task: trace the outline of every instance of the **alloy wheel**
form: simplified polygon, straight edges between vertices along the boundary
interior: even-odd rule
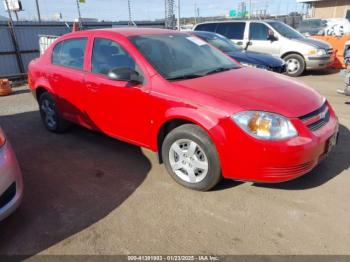
[[[174,142],[171,146],[169,152],[169,161],[173,172],[181,179],[186,182],[191,183],[199,183],[207,176],[209,168],[209,164],[208,159],[203,149],[195,142],[189,139],[181,139]]]

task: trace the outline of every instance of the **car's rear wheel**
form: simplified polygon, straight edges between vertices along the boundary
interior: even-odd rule
[[[57,133],[61,133],[65,131],[69,128],[70,124],[70,123],[62,118],[61,118],[52,95],[46,92],[41,95],[39,99],[39,103],[40,113],[43,123],[47,130],[51,132]]]
[[[222,178],[219,158],[215,146],[203,129],[195,125],[190,124],[186,124],[171,131],[165,138],[162,148],[162,156],[167,170],[174,180],[180,184],[188,188],[201,191],[206,191],[212,189]]]
[[[286,74],[289,76],[293,77],[297,77],[301,75],[305,70],[306,66],[303,57],[297,54],[293,54],[286,56],[284,59],[286,63]]]

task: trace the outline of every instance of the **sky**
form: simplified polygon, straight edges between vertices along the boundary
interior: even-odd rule
[[[87,18],[96,18],[102,20],[110,20],[114,21],[123,20],[128,20],[128,9],[127,0],[86,0],[86,4],[81,4],[81,9],[82,17]],[[195,6],[199,7],[200,16],[211,16],[224,15],[228,14],[230,9],[237,9],[239,3],[244,0],[186,0],[181,0],[181,17],[193,17],[195,13]],[[132,14],[133,20],[151,20],[164,18],[164,0],[131,0]],[[72,20],[77,18],[76,0],[39,0],[42,18],[47,19],[52,18],[55,13],[62,13],[64,20]],[[261,10],[266,8],[270,14],[285,14],[294,11],[302,11],[302,5],[296,3],[296,0],[251,0],[253,9]],[[21,0],[24,11],[19,13],[20,19],[37,19],[37,14],[36,9],[35,0]],[[5,11],[4,4],[0,4],[0,15],[7,16]],[[245,0],[248,5],[249,0]]]

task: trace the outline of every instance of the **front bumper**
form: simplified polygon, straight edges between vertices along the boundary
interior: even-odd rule
[[[9,142],[6,142],[5,145],[0,148],[0,222],[4,219],[17,209],[22,199],[23,193],[23,184],[22,175],[15,155]]]
[[[312,131],[299,119],[291,119],[294,125],[298,131],[299,135],[297,137],[283,141],[264,141],[253,138],[237,127],[232,123],[230,128],[233,132],[226,135],[226,142],[219,150],[222,167],[223,177],[236,180],[269,183],[274,183],[288,181],[301,176],[311,171],[327,154],[328,142],[338,131],[338,121],[332,109],[330,109],[330,118],[327,124],[318,130]]]
[[[305,57],[306,67],[306,69],[311,70],[324,69],[329,67],[334,63],[334,59],[335,59],[333,55],[325,55],[327,56],[309,57]]]

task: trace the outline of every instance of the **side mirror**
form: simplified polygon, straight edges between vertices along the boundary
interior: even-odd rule
[[[272,41],[271,42],[279,40],[278,39],[275,35],[273,30],[269,29],[267,39],[268,40]]]
[[[134,70],[130,68],[124,67],[120,67],[122,68],[117,68],[111,69],[108,73],[108,78],[112,80],[119,81],[125,81],[133,83],[141,83],[143,82],[143,78],[139,73]]]

